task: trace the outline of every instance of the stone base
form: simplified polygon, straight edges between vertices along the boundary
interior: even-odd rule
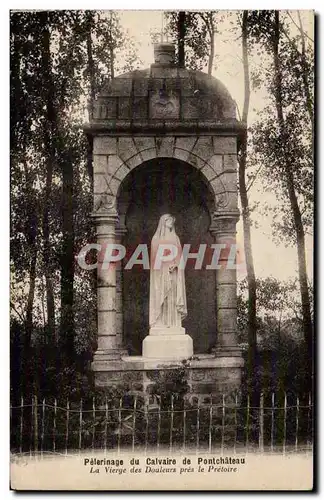
[[[157,326],[153,326],[155,327],[151,327],[149,331],[149,335],[155,335],[153,336],[160,335],[166,335],[164,336],[171,335],[185,335],[185,328],[181,327],[173,327]]]
[[[111,349],[109,350],[99,349],[95,352],[93,360],[93,364],[95,363],[108,361],[113,360],[119,360],[124,356],[128,354],[127,350],[118,348],[119,349]]]
[[[185,334],[185,329],[181,327],[181,333],[177,333],[177,329],[172,329],[176,331],[171,333],[169,328],[166,334],[164,329],[155,329],[154,333],[150,329],[150,334],[143,340],[143,358],[152,358],[162,360],[173,359],[177,359],[181,360],[190,358],[193,354],[193,345],[192,338],[188,335]]]
[[[184,375],[189,387],[186,399],[191,402],[198,400],[201,404],[206,403],[211,399],[216,400],[224,396],[233,399],[235,392],[241,388],[241,374],[244,362],[242,357],[238,356],[231,357],[227,356],[222,357],[209,354],[196,355],[185,363],[180,360],[171,360],[148,358],[140,356],[125,356],[119,360],[107,362],[93,362],[92,367],[95,373],[95,383],[97,387],[110,389],[121,388],[127,392],[149,397],[159,383],[163,384],[166,378],[171,377],[172,373],[180,369],[184,371]]]

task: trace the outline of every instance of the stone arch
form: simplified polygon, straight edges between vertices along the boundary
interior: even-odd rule
[[[94,153],[95,188],[95,211],[101,206],[107,208],[116,207],[117,200],[122,183],[131,171],[146,161],[163,157],[183,161],[199,170],[214,196],[215,212],[227,210],[237,210],[236,147],[232,153],[223,154],[224,145],[231,146],[230,140],[236,141],[230,137],[194,136],[172,136],[140,136],[115,138],[111,137],[100,137],[100,154]],[[227,151],[232,150],[228,146]],[[217,142],[221,140],[221,145]]]

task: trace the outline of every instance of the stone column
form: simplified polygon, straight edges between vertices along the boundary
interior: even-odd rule
[[[104,259],[105,249],[107,245],[116,243],[116,226],[118,219],[117,213],[108,211],[104,213],[98,213],[92,214],[96,225],[97,243],[101,245],[102,250],[98,255],[97,282],[97,303],[98,325],[98,347],[94,357],[94,365],[98,362],[110,360],[120,359],[121,355],[126,354],[122,350],[117,333],[116,310],[116,264],[111,264],[106,267],[102,265]]]
[[[228,268],[228,260],[231,244],[236,245],[236,224],[239,218],[239,213],[236,211],[224,213],[215,213],[210,231],[214,238],[216,244],[225,244],[226,248],[221,251],[218,265],[219,269],[216,270],[216,311],[217,333],[217,341],[213,351],[217,356],[241,356],[241,351],[238,347],[237,330],[237,295],[236,268],[232,269]]]
[[[121,350],[123,348],[123,266],[120,260],[116,265],[116,328],[117,344]],[[116,244],[122,244],[124,236],[127,232],[125,225],[121,221],[116,229]]]

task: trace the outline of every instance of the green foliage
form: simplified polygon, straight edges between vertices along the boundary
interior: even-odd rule
[[[50,273],[54,297],[56,326],[61,322],[61,302],[65,286],[61,281],[62,266],[70,264],[66,259],[67,243],[75,254],[94,237],[94,229],[89,217],[92,207],[91,184],[86,158],[88,146],[80,126],[86,119],[85,113],[89,98],[93,99],[106,79],[111,77],[114,72],[132,70],[136,61],[136,45],[123,30],[117,12],[67,10],[63,11],[12,11],[10,20],[11,94],[11,291],[12,316],[21,320],[21,333],[25,336],[28,313],[31,313],[33,326],[32,343],[36,346],[46,338],[48,318],[48,281],[44,278]],[[92,351],[95,341],[95,328],[96,314],[93,275],[74,265],[73,284],[73,304],[75,351],[79,356]],[[66,225],[67,206],[72,207],[71,219],[72,225],[71,232]],[[49,239],[47,247],[44,225],[45,217],[48,217]],[[49,180],[49,165],[53,174]]]
[[[218,31],[218,27],[226,16],[220,11],[208,11],[204,12],[185,12],[185,53],[186,67],[195,70],[203,70],[209,62],[211,57],[211,67],[214,63],[214,36]],[[178,12],[169,12],[166,14],[167,20],[166,32],[177,45],[178,33]]]
[[[314,164],[313,151],[313,125],[312,120],[314,92],[314,52],[312,44],[308,43],[304,53],[301,44],[301,33],[291,34],[291,22],[285,15],[281,15],[279,48],[281,83],[281,101],[284,115],[285,135],[283,139],[278,123],[276,103],[277,91],[274,64],[271,54],[274,41],[274,11],[249,11],[249,35],[253,44],[263,53],[267,64],[254,69],[252,81],[258,88],[263,87],[269,97],[269,102],[259,114],[258,118],[251,128],[252,148],[248,164],[253,167],[263,165],[260,171],[264,190],[275,193],[277,200],[276,206],[265,206],[265,213],[271,213],[273,220],[272,224],[274,237],[289,244],[296,245],[296,231],[291,213],[291,208],[288,196],[286,177],[286,157],[290,159],[290,168],[293,174],[294,186],[302,216],[302,221],[305,231],[311,230],[313,221]]]

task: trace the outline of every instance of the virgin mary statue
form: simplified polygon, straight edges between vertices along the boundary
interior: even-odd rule
[[[165,329],[165,333],[172,332],[168,329],[181,329],[182,321],[187,315],[187,311],[184,270],[178,266],[181,254],[181,246],[179,238],[175,231],[175,218],[169,214],[165,214],[160,217],[157,229],[152,239],[151,246],[150,296],[149,309],[149,320],[150,328]],[[161,265],[157,265],[157,256],[162,254]],[[168,252],[173,259],[167,258]],[[167,245],[160,248],[160,252],[158,253],[160,245]]]

